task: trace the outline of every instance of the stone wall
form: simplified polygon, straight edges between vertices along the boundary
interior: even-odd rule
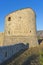
[[[19,10],[15,12],[11,13],[10,14],[6,16],[5,21],[5,29],[4,33],[0,33],[0,63],[6,60],[7,59],[8,59],[12,56],[18,52],[22,50],[22,51],[30,47],[34,47],[38,45],[37,37],[36,30],[36,19],[35,14],[33,10],[29,8],[27,8],[25,9]],[[27,44],[27,45],[26,46],[26,44]],[[2,47],[1,48],[1,46],[2,46]]]
[[[0,46],[3,46],[4,38],[4,32],[0,32]]]
[[[31,8],[27,8],[25,9],[19,10],[9,14],[9,15],[6,16],[5,21],[5,34],[4,38],[5,36],[4,40],[4,44],[5,46],[8,45],[13,45],[19,43],[25,43],[23,44],[28,43],[30,47],[35,46],[37,46],[37,42],[38,44],[37,40],[36,29],[36,17],[34,12]],[[9,41],[8,42],[8,40],[9,40]],[[6,41],[7,41],[7,42],[6,43]]]

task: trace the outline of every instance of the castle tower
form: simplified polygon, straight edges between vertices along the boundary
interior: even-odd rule
[[[36,29],[36,17],[34,12],[31,8],[27,8],[25,9],[19,10],[9,14],[9,15],[6,16],[5,21],[5,32],[4,45],[3,43],[4,46],[8,45],[12,45],[16,44],[21,43],[27,44],[28,43],[30,48],[31,47],[37,46],[37,42],[38,44],[37,40]]]

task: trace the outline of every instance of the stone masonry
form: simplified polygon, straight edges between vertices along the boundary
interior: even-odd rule
[[[25,8],[27,9],[23,9],[13,12],[6,16],[5,21],[5,27],[4,40],[4,44],[3,45],[5,46],[12,45],[20,43],[29,44],[29,47],[32,47],[37,46],[37,42],[38,44],[37,40],[36,29],[36,19],[35,12],[30,8]]]
[[[24,8],[26,9],[22,9],[11,13],[5,17],[5,29],[4,33],[0,33],[0,63],[1,63],[8,59],[19,52],[20,52],[27,49],[28,48],[37,46],[38,44],[36,30],[36,17],[34,11],[30,8]]]

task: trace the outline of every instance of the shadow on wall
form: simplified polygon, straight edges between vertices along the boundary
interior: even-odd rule
[[[28,42],[26,45],[23,43],[19,43],[11,46],[6,46],[0,47],[0,64],[4,62],[9,59],[15,58],[16,57],[26,50],[27,49],[29,48]],[[14,56],[14,57],[13,58],[13,56]]]

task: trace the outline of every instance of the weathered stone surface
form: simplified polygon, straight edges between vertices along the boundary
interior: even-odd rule
[[[37,40],[36,29],[36,20],[34,11],[30,8],[26,8],[26,9],[19,10],[15,12],[11,13],[10,14],[6,16],[5,21],[5,36],[4,43],[5,47],[7,45],[13,45],[19,43],[29,43],[29,46],[32,47],[37,46],[37,42],[38,44]],[[7,44],[6,42],[7,39]],[[9,40],[9,41],[8,42],[8,40]]]
[[[10,14],[6,16],[5,21],[5,29],[4,33],[0,33],[0,62],[2,62],[12,56],[16,53],[20,51],[20,50],[24,50],[28,48],[26,47],[30,48],[28,47],[34,47],[38,45],[37,37],[36,30],[36,25],[35,14],[33,10],[29,8],[27,8],[25,9],[19,10]],[[25,45],[20,44],[22,43]],[[26,44],[27,44],[27,45],[26,46]],[[2,47],[1,48],[1,46],[2,46]]]
[[[0,46],[3,46],[4,38],[4,32],[0,32]]]

